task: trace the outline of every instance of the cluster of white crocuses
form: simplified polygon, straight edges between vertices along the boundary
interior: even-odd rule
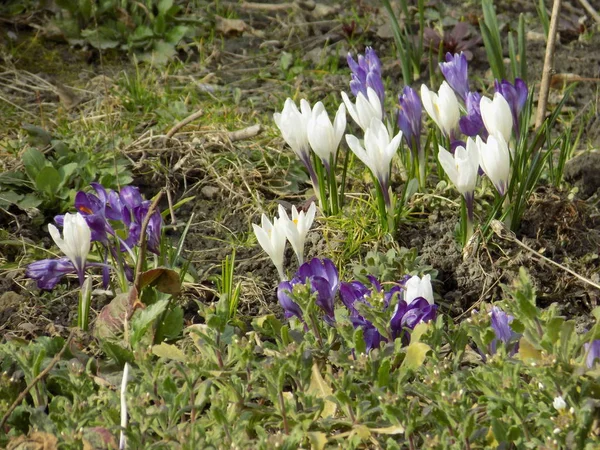
[[[511,147],[513,133],[517,141],[519,134],[519,115],[526,101],[528,92],[525,83],[518,79],[512,84],[504,80],[495,84],[496,91],[492,99],[469,91],[466,58],[462,55],[446,55],[447,62],[439,64],[446,79],[437,93],[430,91],[425,85],[421,85],[421,99],[427,113],[439,128],[451,151],[439,145],[438,160],[451,181],[463,196],[466,208],[466,221],[463,238],[468,239],[473,232],[473,198],[480,167],[487,176],[501,197],[506,194],[509,184],[511,161],[514,152]],[[466,137],[466,142],[457,139],[459,129]],[[461,100],[467,115],[461,117]]]
[[[273,117],[276,124],[280,130],[284,139],[306,168],[309,174],[315,193],[318,197],[321,209],[325,212],[330,211],[335,214],[339,211],[339,201],[334,170],[337,163],[338,148],[346,127],[346,113],[344,104],[340,105],[332,123],[322,102],[318,102],[312,108],[306,100],[301,100],[299,110],[292,99],[288,98],[281,113],[275,113]],[[327,201],[326,184],[329,188],[329,202]]]
[[[392,137],[383,121],[383,106],[379,97],[373,88],[368,87],[365,95],[359,91],[354,104],[345,92],[341,93],[343,102],[338,109],[332,124],[322,102],[316,103],[313,109],[305,99],[300,100],[300,110],[289,97],[285,102],[282,112],[274,114],[274,120],[281,132],[284,139],[307,169],[323,212],[337,213],[342,201],[338,196],[336,179],[334,171],[337,161],[338,148],[346,127],[346,108],[352,118],[364,133],[362,140],[348,133],[345,137],[350,150],[370,169],[376,187],[381,209],[389,211],[392,202],[389,193],[389,186],[391,162],[401,143],[402,131]],[[327,184],[328,196],[326,195],[325,184]]]
[[[253,224],[254,232],[259,243],[265,252],[270,258],[276,267],[281,280],[287,279],[284,269],[284,257],[286,242],[289,241],[295,253],[299,265],[302,265],[304,261],[304,249],[306,237],[313,223],[316,212],[316,204],[312,202],[310,206],[306,211],[302,210],[298,211],[296,207],[292,205],[291,218],[281,204],[278,208],[278,217],[275,217],[272,222],[265,214],[262,214],[261,221],[261,225]]]

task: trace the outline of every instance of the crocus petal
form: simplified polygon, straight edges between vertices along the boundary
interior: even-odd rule
[[[433,289],[431,283],[431,276],[428,274],[421,278],[415,275],[408,279],[405,283],[404,301],[409,305],[416,299],[421,298],[425,298],[430,304],[434,303]]]
[[[73,264],[69,258],[64,257],[59,259],[46,259],[34,262],[28,265],[26,271],[26,276],[37,281],[38,288],[48,290],[53,289],[60,280],[63,277],[67,274],[72,274],[77,273],[77,269]]]
[[[501,135],[507,143],[510,139],[513,126],[513,118],[510,106],[505,98],[501,94],[496,92],[492,101],[486,97],[482,97],[480,101],[480,108],[483,121],[486,128],[490,135]]]
[[[58,230],[53,224],[49,224],[48,228],[51,235],[56,244],[61,250],[72,262],[76,268],[81,284],[84,280],[84,270],[85,264],[91,245],[91,231],[84,217],[79,213],[73,214],[67,213],[64,218],[63,231],[63,238]]]
[[[500,195],[504,195],[508,186],[508,180],[510,173],[510,152],[507,144],[502,135],[493,136],[491,134],[485,144],[478,135],[476,141],[479,152],[479,161],[482,169],[495,186]]]
[[[587,353],[586,360],[586,365],[589,369],[593,368],[597,359],[600,359],[600,340],[595,340],[591,343],[584,343],[584,351],[586,355]]]
[[[403,89],[403,93],[399,97],[398,125],[408,146],[412,150],[416,150],[420,149],[420,139],[422,127],[422,104],[416,92],[411,87],[407,86]]]
[[[284,310],[284,317],[289,318],[295,316],[302,320],[302,311],[298,304],[291,299],[290,294],[293,290],[292,284],[288,281],[283,281],[278,285],[277,294],[278,300],[280,304]]]

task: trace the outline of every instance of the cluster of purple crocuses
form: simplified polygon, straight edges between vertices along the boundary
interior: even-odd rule
[[[360,303],[370,308],[380,308],[389,315],[389,334],[393,339],[402,338],[405,343],[409,343],[410,337],[408,330],[412,330],[419,322],[427,322],[435,318],[437,307],[433,302],[433,293],[429,274],[423,277],[408,276],[385,291],[382,284],[372,276],[368,277],[370,286],[358,281],[340,282],[337,268],[331,260],[315,258],[301,265],[292,280],[281,282],[278,287],[277,296],[286,318],[296,317],[304,323],[303,310],[294,299],[294,287],[298,285],[305,286],[309,284],[312,294],[316,296],[315,303],[323,312],[323,319],[330,325],[335,325],[335,304],[338,294],[344,306],[348,309],[350,321],[354,327],[362,329],[367,351],[379,347],[381,343],[389,341],[371,322],[361,315],[356,305]]]
[[[492,331],[494,331],[495,337],[488,346],[488,355],[494,355],[497,351],[499,345],[503,345],[508,355],[513,357],[519,350],[519,341],[522,335],[517,333],[512,329],[511,324],[514,320],[513,316],[503,311],[498,306],[492,306],[490,314]],[[583,351],[586,366],[591,369],[595,366],[596,360],[600,360],[600,340],[595,340],[584,344]],[[485,361],[485,354],[483,356]]]
[[[122,252],[131,252],[139,244],[142,225],[152,203],[148,200],[144,200],[138,188],[131,186],[124,187],[118,192],[104,188],[100,183],[90,183],[96,194],[78,191],[75,198],[75,207],[78,212],[85,220],[91,232],[91,241],[96,242],[102,246],[104,251],[104,264],[81,262],[86,267],[102,266],[104,286],[107,286],[109,281],[109,267],[107,263],[109,254],[113,259],[124,271],[130,282],[133,277],[133,271],[123,257]],[[46,259],[34,262],[27,267],[26,273],[28,277],[36,280],[39,288],[44,289],[53,289],[63,276],[73,273],[77,273],[78,269],[69,257],[63,257],[56,259]],[[162,218],[159,212],[155,211],[150,217],[147,229],[147,249],[158,255],[160,248]],[[54,220],[59,227],[63,227],[65,215],[57,215]]]

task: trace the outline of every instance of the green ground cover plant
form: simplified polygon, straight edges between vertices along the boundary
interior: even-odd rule
[[[596,227],[597,195],[583,200],[569,165],[585,144],[594,145],[584,121],[595,114],[591,100],[589,116],[572,111],[579,85],[560,86],[539,128],[533,124],[538,98],[532,52],[525,33],[542,16],[540,34],[548,36],[550,16],[542,1],[513,16],[512,25],[491,0],[476,5],[478,26],[468,25],[466,9],[458,17],[434,2],[382,2],[379,9],[353,1],[346,11],[333,5],[157,1],[58,2],[48,20],[59,25],[74,48],[98,52],[98,67],[82,74],[69,104],[51,88],[60,84],[19,68],[10,49],[2,54],[0,113],[10,115],[0,149],[6,156],[0,176],[0,448],[136,449],[140,448],[347,449],[597,448],[600,441],[600,318]],[[126,68],[111,65],[110,48],[129,51]],[[300,40],[273,26],[274,22],[304,31]],[[40,10],[34,2],[12,10],[15,17]],[[196,18],[207,9],[219,12],[218,24]],[[377,20],[387,20],[390,36],[381,39]]]

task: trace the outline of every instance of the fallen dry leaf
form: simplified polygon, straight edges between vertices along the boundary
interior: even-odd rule
[[[225,36],[237,35],[241,35],[244,31],[248,31],[250,28],[243,20],[239,19],[230,19],[224,18],[220,16],[216,16],[216,31],[217,31]]]

